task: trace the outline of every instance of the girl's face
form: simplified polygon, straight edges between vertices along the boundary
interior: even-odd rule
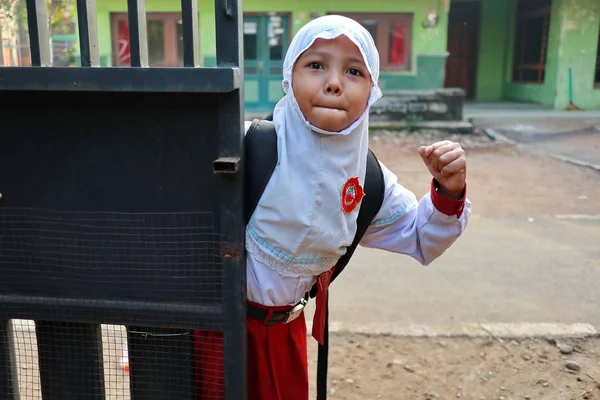
[[[345,36],[339,36],[332,40],[318,39],[296,61],[292,75],[292,82],[294,95],[305,118],[313,125],[321,129],[332,132],[338,132],[345,129],[361,117],[367,105],[371,89],[371,78],[361,53],[354,43]]]

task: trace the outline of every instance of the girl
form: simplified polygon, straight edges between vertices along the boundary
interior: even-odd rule
[[[275,108],[273,117],[278,139],[278,164],[246,229],[248,320],[248,398],[252,400],[267,399],[308,399],[307,335],[303,309],[305,296],[315,282],[320,284],[312,336],[322,341],[323,302],[333,267],[352,242],[356,231],[356,220],[362,198],[368,148],[368,108],[383,95],[378,85],[379,56],[371,34],[357,22],[341,16],[325,16],[312,21],[302,28],[293,39],[285,59],[283,84],[285,95]],[[362,240],[361,245],[408,255],[427,265],[443,253],[464,232],[470,213],[470,203],[466,198],[466,157],[459,144],[446,141],[420,148],[419,153],[433,177],[431,192],[418,201],[412,193],[397,183],[397,177],[383,165],[385,192],[383,204]]]

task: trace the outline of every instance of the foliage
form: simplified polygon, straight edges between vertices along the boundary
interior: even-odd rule
[[[58,34],[69,34],[74,33],[75,4],[73,0],[46,0],[48,9],[49,26],[51,35]],[[26,24],[26,9],[24,0],[0,0],[0,21],[5,20],[15,20],[20,24]]]

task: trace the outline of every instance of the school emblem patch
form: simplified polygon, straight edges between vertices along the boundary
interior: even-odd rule
[[[341,207],[344,213],[351,213],[362,200],[365,194],[363,189],[360,185],[358,177],[353,177],[348,180],[344,185],[342,189],[341,196]]]

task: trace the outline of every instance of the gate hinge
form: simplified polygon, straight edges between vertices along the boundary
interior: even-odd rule
[[[236,260],[236,261],[240,261],[241,257],[243,253],[243,246],[241,243],[231,242],[223,242],[221,246],[221,255],[225,258],[232,258]]]

